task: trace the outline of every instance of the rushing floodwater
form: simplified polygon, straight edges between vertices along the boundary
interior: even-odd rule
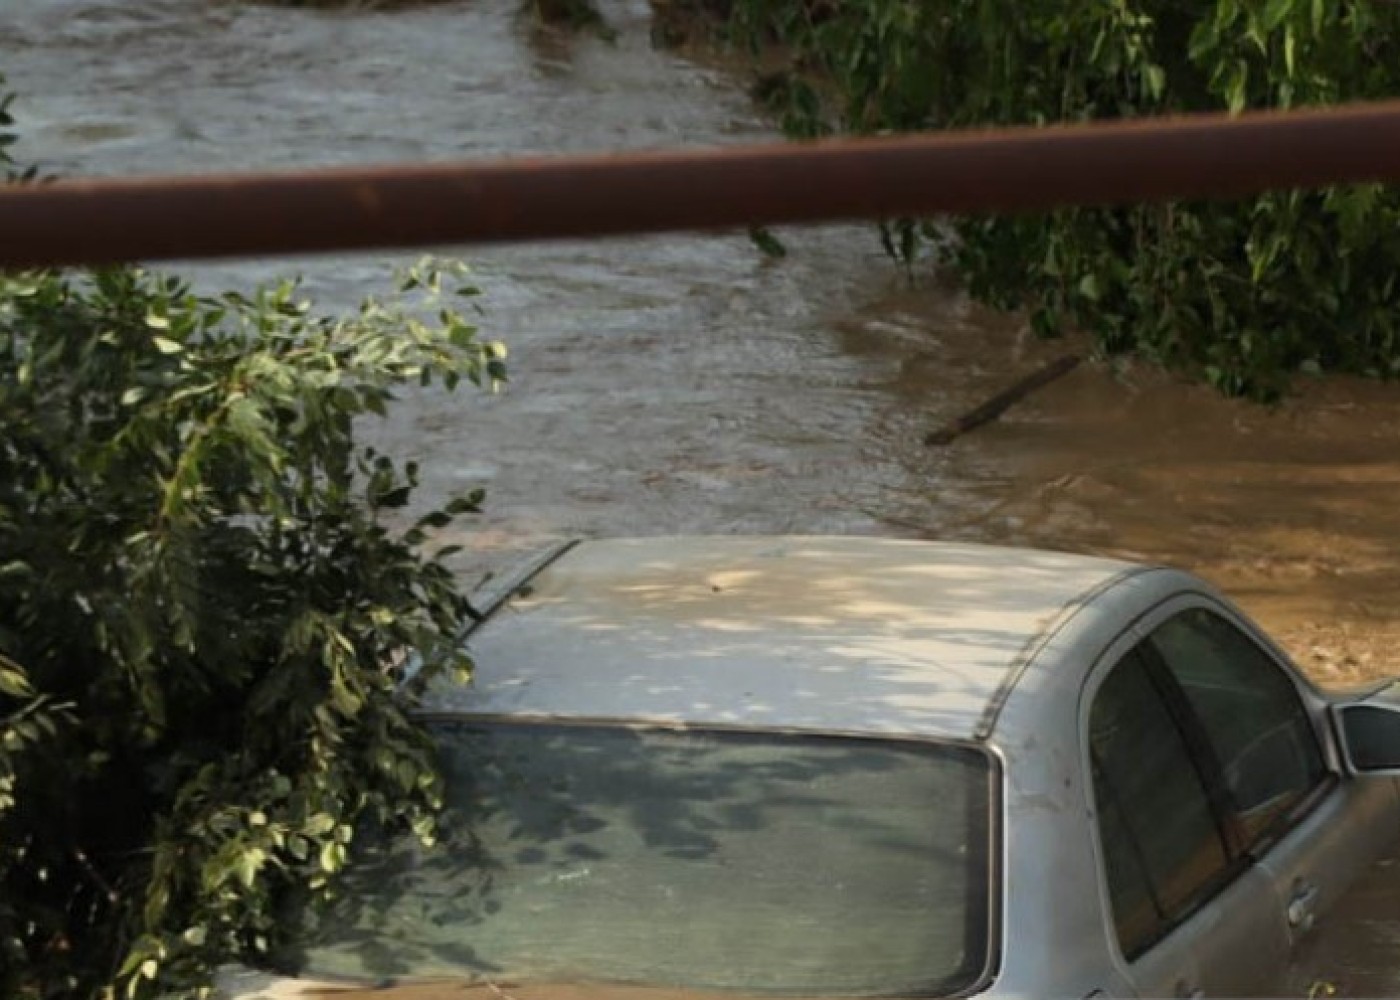
[[[1228,402],[1140,367],[1084,366],[994,424],[938,450],[922,447],[920,437],[1037,365],[1085,344],[1033,342],[1016,322],[988,315],[933,281],[911,290],[861,228],[827,227],[785,233],[790,257],[770,263],[741,235],[590,242],[467,252],[484,290],[482,332],[510,344],[513,383],[503,395],[415,395],[371,434],[424,464],[428,500],[484,484],[490,509],[474,526],[465,572],[479,573],[513,551],[566,535],[689,532],[853,532],[1020,542],[1174,562],[1201,572],[1240,598],[1320,680],[1348,681],[1400,671],[1400,559],[1400,397],[1395,386],[1341,380],[1308,385],[1279,412]],[[0,5],[0,69],[20,96],[21,157],[67,175],[185,172],[736,142],[770,135],[736,81],[650,47],[648,6],[640,0],[604,4],[617,42],[532,31],[516,17],[517,0],[466,0],[385,11],[282,8],[221,0],[8,0]],[[1336,978],[1350,994],[1400,992],[1398,892],[1382,877],[1358,891],[1305,974]],[[243,285],[297,269],[325,308],[348,309],[364,294],[385,292],[392,269],[414,255],[374,255],[190,267],[201,284]]]

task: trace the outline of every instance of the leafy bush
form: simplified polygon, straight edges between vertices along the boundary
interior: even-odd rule
[[[421,551],[433,530],[478,507],[480,494],[464,497],[398,531],[383,522],[409,502],[418,470],[354,444],[354,422],[384,411],[398,385],[491,382],[502,377],[502,349],[483,342],[443,297],[457,281],[455,269],[424,266],[411,273],[394,304],[367,301],[350,319],[317,318],[289,283],[251,295],[196,296],[178,280],[121,268],[76,276],[50,271],[0,274],[0,642],[0,997],[144,996],[202,983],[212,963],[275,950],[290,910],[327,901],[362,820],[431,837],[440,791],[429,746],[398,693],[408,652],[422,652],[426,672],[470,669],[456,639],[472,612],[441,558]]]
[[[763,79],[760,95],[793,135],[1060,122],[1212,110],[1298,106],[1400,94],[1400,5],[1376,0],[1222,0],[1184,5],[1155,0],[1046,0],[1031,5],[1004,0],[683,0],[694,8],[726,17],[734,37],[754,47],[778,43],[790,56],[784,69]],[[955,263],[975,296],[1000,307],[1028,309],[1036,329],[1049,334],[1074,325],[1091,330],[1107,352],[1137,350],[1174,367],[1198,371],[1224,391],[1268,398],[1298,369],[1394,375],[1400,368],[1396,273],[1400,258],[1400,193],[1369,185],[1269,195],[1228,203],[1185,203],[1104,210],[1070,210],[1029,217],[889,221],[881,227],[887,249],[910,263],[926,248]]]

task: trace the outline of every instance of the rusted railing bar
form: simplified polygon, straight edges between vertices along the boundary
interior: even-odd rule
[[[1400,101],[1298,112],[1216,116],[715,149],[238,175],[64,181],[0,190],[0,267],[279,254],[584,237],[895,216],[1035,211],[1061,206],[1233,197],[1270,190],[1364,181],[1400,181]]]

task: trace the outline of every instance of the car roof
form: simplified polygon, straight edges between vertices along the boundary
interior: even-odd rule
[[[585,541],[568,549],[510,594],[468,640],[477,669],[471,686],[441,679],[430,686],[421,709],[430,714],[527,717],[973,739],[1042,636],[1095,592],[1136,567],[1126,562],[1028,549],[855,537],[748,537],[718,536]]]

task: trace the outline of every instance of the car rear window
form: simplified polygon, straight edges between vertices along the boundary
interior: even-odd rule
[[[979,750],[944,744],[782,734],[625,728],[616,725],[438,725],[449,807],[440,844],[428,850],[407,838],[373,848],[352,870],[344,900],[309,933],[302,974],[357,978],[458,978],[495,983],[612,983],[753,994],[929,996],[963,991],[977,983],[988,966],[992,774],[988,757]]]

